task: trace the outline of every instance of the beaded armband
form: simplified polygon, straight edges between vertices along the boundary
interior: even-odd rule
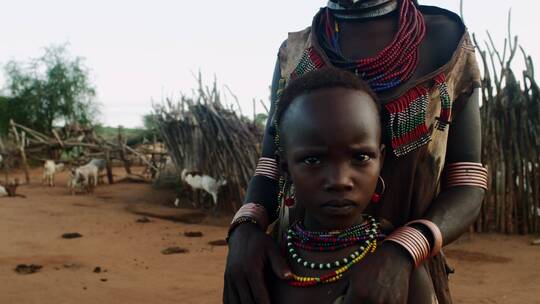
[[[227,237],[227,241],[235,228],[242,224],[247,223],[251,223],[256,225],[260,227],[264,231],[266,231],[268,226],[268,217],[265,209],[262,205],[254,203],[247,203],[240,208],[234,216],[229,228]]]
[[[481,163],[467,162],[458,162],[446,165],[443,173],[442,184],[442,188],[447,188],[461,186],[470,186],[479,187],[488,190],[488,173],[487,169],[483,167]]]
[[[272,158],[262,157],[259,160],[257,167],[254,174],[256,176],[263,176],[269,178],[273,180],[278,180],[279,175],[278,170],[278,168],[276,160]]]
[[[442,236],[438,227],[433,223],[427,220],[418,220],[407,223],[404,227],[398,228],[389,236],[384,241],[390,241],[398,244],[404,248],[409,254],[413,260],[416,268],[423,263],[422,262],[430,256],[434,256],[438,254],[442,246]],[[414,224],[420,224],[429,229],[433,237],[434,243],[432,248],[427,238],[421,231],[410,226]]]

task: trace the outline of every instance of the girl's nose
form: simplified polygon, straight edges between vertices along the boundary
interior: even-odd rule
[[[325,191],[332,191],[339,192],[348,191],[352,190],[354,186],[350,168],[346,164],[331,166],[328,168],[325,186]]]

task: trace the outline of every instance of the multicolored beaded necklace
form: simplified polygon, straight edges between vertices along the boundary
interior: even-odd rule
[[[338,23],[335,19],[331,9],[327,8],[323,9],[316,22],[318,25],[318,39],[322,48],[334,66],[345,69],[360,75],[371,87],[375,92],[379,92],[391,89],[398,86],[410,78],[416,69],[418,61],[419,46],[425,35],[426,29],[424,17],[411,0],[401,0],[399,15],[398,31],[391,44],[386,47],[373,57],[354,60],[348,59],[342,54],[339,36],[340,28]]]
[[[322,232],[305,231],[300,220],[296,222],[288,229],[286,239],[287,247],[287,251],[291,259],[300,265],[307,268],[317,270],[325,270],[336,269],[323,275],[315,277],[310,277],[294,275],[290,285],[298,287],[305,287],[334,282],[342,278],[343,274],[347,271],[355,264],[359,262],[369,253],[375,251],[378,239],[382,239],[384,235],[380,234],[379,223],[372,217],[368,215],[368,219],[362,224],[356,225],[342,231]],[[301,249],[314,252],[332,252],[349,247],[357,244],[359,247],[351,253],[346,256],[331,263],[318,263],[307,260],[299,255],[297,249]]]

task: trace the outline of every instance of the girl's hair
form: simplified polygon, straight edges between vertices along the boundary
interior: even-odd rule
[[[283,116],[285,112],[294,99],[302,95],[310,93],[320,89],[339,88],[351,89],[363,92],[369,95],[376,105],[379,117],[380,115],[380,106],[378,98],[366,82],[350,72],[331,67],[328,67],[313,71],[307,73],[302,76],[291,81],[283,91],[276,110],[275,119],[276,127],[279,128]]]

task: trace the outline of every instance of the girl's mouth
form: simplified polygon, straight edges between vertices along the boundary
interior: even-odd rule
[[[327,213],[333,215],[345,215],[349,214],[357,207],[356,203],[350,200],[332,200],[325,203],[321,205],[322,209]]]

